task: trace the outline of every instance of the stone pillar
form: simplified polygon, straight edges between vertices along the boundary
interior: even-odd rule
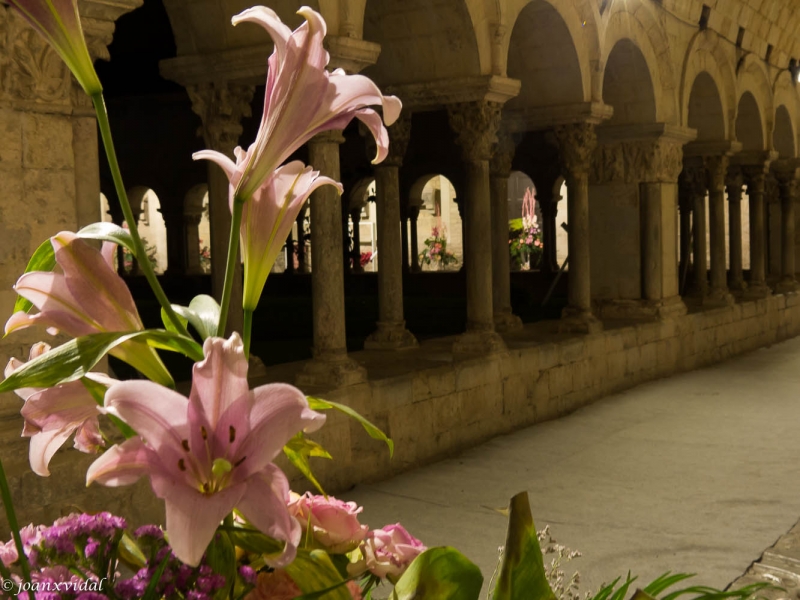
[[[512,137],[507,131],[501,129],[490,165],[491,190],[492,268],[492,298],[495,329],[500,332],[507,332],[522,329],[521,319],[512,313],[510,297],[510,267],[508,201],[508,181],[515,149]]]
[[[682,296],[688,283],[689,271],[691,264],[692,232],[692,221],[693,193],[690,185],[685,181],[684,172],[681,176],[679,183],[679,216],[680,238],[679,261],[679,287]]]
[[[797,171],[793,169],[783,170],[779,168],[775,171],[779,186],[781,209],[781,279],[775,291],[779,293],[792,293],[797,291],[798,285],[795,276],[795,213],[794,204],[796,199],[798,182],[797,177]]]
[[[399,170],[409,142],[411,133],[411,115],[404,114],[388,129],[390,138],[389,155],[383,162],[375,166],[377,203],[377,237],[379,264],[378,273],[379,317],[376,330],[365,341],[365,349],[396,350],[417,347],[417,340],[405,327],[403,300],[403,270],[402,243],[400,199]],[[373,140],[370,135],[366,140]]]
[[[290,227],[286,242],[286,261],[284,273],[289,274],[293,274],[295,271],[294,265],[295,251],[295,246],[294,239],[293,228]]]
[[[679,295],[678,250],[677,214],[678,180],[683,164],[682,140],[663,137],[655,141],[632,142],[638,148],[632,153],[642,157],[639,190],[641,235],[642,298],[645,311],[661,318],[686,314],[686,308]]]
[[[725,182],[729,161],[726,155],[704,156],[704,163],[708,180],[707,185],[709,197],[709,222],[710,244],[710,288],[707,300],[707,304],[718,305],[728,305],[733,304],[734,300],[727,287],[727,275],[725,249],[725,221],[724,216]]]
[[[308,273],[306,251],[305,228],[305,219],[308,208],[308,202],[300,211],[296,220],[297,228],[298,232],[297,247],[298,266],[297,273]]]
[[[546,190],[540,191],[537,186],[536,200],[541,208],[542,216],[542,233],[543,255],[542,270],[553,273],[558,271],[560,266],[557,260],[557,225],[556,221],[558,209],[558,201],[561,197],[557,197],[550,191]]]
[[[202,274],[203,272],[200,262],[200,256],[198,250],[200,245],[199,230],[199,226],[202,216],[202,212],[188,211],[185,206],[183,215],[186,265],[186,273],[190,275]]]
[[[410,223],[410,248],[411,260],[410,271],[413,273],[417,273],[421,271],[419,256],[418,234],[417,227],[417,221],[419,216],[420,208],[419,206],[410,206],[408,210]]]
[[[592,314],[589,230],[589,207],[588,184],[591,156],[597,142],[594,124],[583,122],[574,124],[555,126],[555,134],[558,142],[567,185],[569,279],[568,280],[568,304],[562,315],[561,326],[562,330],[592,333],[602,331],[602,323]]]
[[[207,149],[216,150],[234,159],[233,152],[242,133],[241,119],[251,115],[250,103],[254,92],[254,86],[231,84],[204,83],[186,86],[192,105],[192,109],[200,118],[202,123],[201,132]],[[227,261],[227,253],[231,223],[229,203],[229,183],[226,175],[217,165],[208,162],[208,175],[209,212],[212,292],[217,301],[221,301]],[[242,300],[243,275],[241,261],[237,259],[226,333],[242,330],[243,323]]]
[[[764,195],[765,205],[767,259],[767,274],[768,282],[772,285],[779,283],[781,272],[781,227],[780,194],[779,185],[774,174],[771,170],[767,176],[765,183],[765,191]]]
[[[726,191],[728,199],[729,211],[729,279],[728,284],[731,291],[735,293],[743,292],[746,288],[743,275],[742,254],[743,250],[742,237],[742,215],[741,211],[742,189],[743,182],[740,168],[731,166],[728,171],[728,176],[726,180]]]
[[[708,294],[708,268],[706,238],[706,179],[704,167],[687,167],[684,174],[687,192],[691,202],[692,224],[691,234],[692,244],[692,282],[687,295],[702,302]]]
[[[364,270],[360,262],[361,252],[360,224],[362,208],[358,207],[350,211],[350,218],[353,224],[353,239],[352,237],[353,247],[350,256],[351,272],[356,273],[363,273]]]
[[[744,173],[749,197],[750,245],[750,275],[746,295],[749,299],[757,299],[771,295],[771,290],[766,283],[766,248],[765,207],[764,196],[767,165],[744,167]]]
[[[344,271],[343,261],[342,210],[341,198],[334,186],[322,186],[311,194],[312,297],[313,319],[313,359],[306,363],[304,370],[297,377],[298,386],[310,386],[341,387],[366,381],[366,370],[347,356],[345,320]],[[309,164],[323,175],[338,181],[340,177],[339,145],[345,140],[339,131],[330,131],[319,134],[309,142]]]
[[[187,274],[188,270],[187,253],[186,254],[187,242],[185,235],[186,231],[185,222],[185,217],[182,213],[170,212],[165,212],[161,209],[165,224],[167,241],[167,268],[165,273],[171,275],[182,275]],[[238,302],[241,306],[241,297]]]
[[[485,101],[452,104],[447,106],[450,125],[456,136],[465,165],[466,182],[464,210],[466,236],[464,240],[464,267],[466,271],[467,297],[467,330],[454,345],[454,353],[489,353],[505,350],[505,345],[501,337],[495,332],[492,296],[492,271],[491,212],[489,164],[493,147],[497,140],[496,132],[500,123],[501,104]]]

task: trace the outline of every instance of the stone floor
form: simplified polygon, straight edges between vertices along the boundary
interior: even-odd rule
[[[375,484],[362,485],[340,496],[364,504],[363,521],[374,527],[399,521],[429,545],[449,544],[458,548],[481,567],[487,581],[495,567],[498,547],[504,542],[506,518],[496,512],[517,491],[528,490],[537,527],[551,526],[552,535],[560,542],[583,553],[583,557],[567,565],[581,572],[581,591],[593,591],[604,582],[630,571],[646,582],[665,571],[699,573],[692,583],[724,587],[741,575],[763,552],[791,529],[800,515],[800,342],[800,337],[708,368],[649,383],[609,397],[564,418],[492,440],[461,455]],[[799,565],[800,552],[795,551],[793,564]]]

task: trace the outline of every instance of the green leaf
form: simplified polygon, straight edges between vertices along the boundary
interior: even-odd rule
[[[237,563],[234,545],[227,531],[218,531],[208,546],[205,555],[208,564],[214,572],[225,577],[226,585],[216,592],[214,596],[215,600],[223,600],[228,597],[231,589],[235,583],[237,571]]]
[[[129,231],[113,223],[105,222],[98,222],[86,226],[77,232],[77,236],[84,239],[91,239],[116,243],[126,248],[136,257],[135,247],[132,237]]]
[[[458,551],[450,547],[437,547],[429,549],[417,556],[397,582],[393,591],[392,600],[475,600],[479,599],[483,578],[479,568]]]
[[[372,438],[386,443],[389,449],[390,457],[392,457],[394,448],[392,440],[386,436],[386,434],[373,424],[350,407],[338,403],[308,396],[307,398],[310,407],[314,410],[322,410],[335,409],[349,416],[359,422],[368,434]]]
[[[332,456],[319,444],[305,437],[303,433],[300,432],[288,441],[283,449],[284,453],[292,464],[314,485],[321,494],[328,496],[321,485],[313,474],[308,459],[311,457],[316,457],[332,459]]]
[[[164,326],[166,330],[171,332],[180,334],[180,332],[168,316],[163,306],[160,311],[161,319]],[[187,319],[176,313],[178,319],[184,328],[186,328],[188,321]],[[178,305],[172,305],[173,311]]]
[[[51,272],[55,267],[56,263],[54,250],[50,239],[47,239],[39,246],[32,256],[24,272],[40,271]],[[18,295],[14,308],[14,312],[22,311],[28,313],[34,305],[28,300]]]
[[[543,558],[531,512],[527,492],[521,492],[511,499],[508,531],[502,565],[494,593],[493,600],[557,600],[549,585],[544,569]]]
[[[233,527],[227,527],[223,526],[223,529],[229,532],[234,544],[248,552],[256,554],[265,555],[268,557],[277,557],[283,552],[285,544],[264,534],[247,523],[242,524],[240,521],[234,521]]]
[[[147,565],[147,559],[140,548],[127,532],[124,532],[118,545],[117,552],[119,558],[135,571],[136,571]]]
[[[194,297],[187,308],[179,305],[171,305],[178,315],[189,322],[200,335],[203,340],[216,335],[217,330],[220,317],[220,306],[213,297],[204,294]]]
[[[319,550],[308,551],[300,549],[294,561],[284,568],[300,589],[305,594],[297,599],[309,600],[324,597],[325,600],[353,600],[350,593],[344,586],[347,582],[338,572],[326,552]]]
[[[179,352],[196,361],[203,360],[202,348],[192,339],[162,330],[146,330],[133,332],[108,332],[93,334],[76,338],[26,363],[0,383],[0,392],[12,391],[24,387],[52,387],[58,384],[77,380],[86,375],[99,361],[104,355],[117,346],[127,341],[135,339],[146,342],[152,346]]]
[[[168,563],[170,559],[170,555],[168,553],[161,562],[152,577],[143,595],[142,600],[158,600],[159,596],[156,595],[158,586]]]
[[[679,582],[694,576],[694,574],[678,573],[673,575],[668,571],[667,571],[647,585],[642,591],[651,596],[656,597],[668,588],[678,583]]]

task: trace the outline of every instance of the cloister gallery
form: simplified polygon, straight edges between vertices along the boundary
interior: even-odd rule
[[[386,430],[396,443],[395,459],[373,451],[359,425],[332,417],[319,440],[338,460],[318,468],[319,477],[332,491],[420,464],[507,431],[563,414],[604,395],[649,379],[705,365],[800,333],[800,296],[796,291],[798,156],[800,13],[784,0],[645,0],[307,0],[328,22],[331,66],[368,75],[405,104],[401,119],[390,128],[390,156],[378,166],[358,126],[312,139],[298,157],[345,185],[341,198],[330,185],[319,189],[301,215],[256,312],[253,350],[264,362],[259,377],[295,382],[306,391],[348,403]],[[191,161],[191,152],[208,147],[227,153],[252,142],[261,112],[269,37],[259,27],[231,27],[230,17],[248,6],[244,0],[80,0],[85,29],[104,88],[126,178],[172,298],[220,291],[229,226],[228,181],[216,165]],[[40,239],[99,220],[123,220],[98,145],[94,114],[54,52],[16,15],[1,7],[0,29],[0,309],[8,316],[15,301],[12,286]],[[0,441],[23,521],[48,522],[69,504],[119,511],[141,521],[158,509],[154,500],[129,501],[142,488],[84,489],[85,456],[64,450],[50,480],[29,473],[16,395],[3,396]],[[525,189],[534,190],[543,255],[529,269],[511,270],[508,220],[518,217]],[[440,272],[419,262],[433,228],[448,241],[455,260]],[[157,307],[131,265],[119,258],[146,321],[158,323]],[[44,332],[28,330],[0,341],[3,356],[21,356]],[[301,23],[296,0],[268,0],[292,28]]]

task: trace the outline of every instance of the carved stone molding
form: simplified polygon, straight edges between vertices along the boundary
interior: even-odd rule
[[[687,202],[687,209],[692,210],[694,196],[701,195],[705,196],[706,190],[707,180],[704,168],[695,166],[687,166],[681,173],[678,180],[680,196],[686,198]]]
[[[461,150],[464,160],[471,162],[478,162],[491,159],[494,147],[497,142],[497,133],[501,120],[501,104],[488,101],[477,101],[451,104],[447,107],[450,126],[457,137],[456,141]]]
[[[729,201],[741,201],[742,193],[742,188],[744,184],[744,180],[741,166],[730,165],[727,172],[725,183],[726,190]]]
[[[192,109],[201,119],[202,125],[198,132],[203,138],[207,147],[230,155],[238,144],[243,130],[241,123],[242,118],[251,115],[250,103],[252,99],[255,88],[247,85],[202,83],[204,84],[191,85],[186,88],[192,103]]]
[[[768,167],[765,163],[761,165],[744,166],[741,170],[744,182],[748,189],[748,195],[751,195],[755,193],[764,193],[766,179]]]
[[[498,140],[494,147],[490,165],[490,172],[492,176],[507,178],[509,177],[512,169],[512,164],[516,150],[516,144],[513,136],[505,126],[501,126],[497,135]]]
[[[571,174],[576,175],[583,174],[588,176],[591,166],[591,158],[597,144],[595,124],[587,122],[562,125],[555,125],[554,130],[555,136],[558,143],[562,168]]]

